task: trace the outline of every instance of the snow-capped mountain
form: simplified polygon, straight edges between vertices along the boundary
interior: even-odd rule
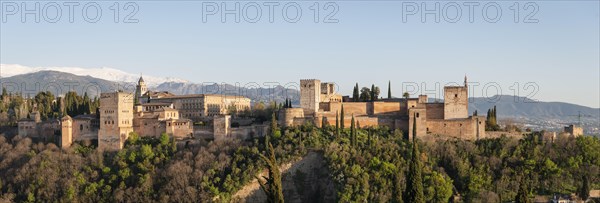
[[[137,82],[140,76],[139,74],[128,73],[121,70],[106,67],[96,68],[67,67],[31,67],[15,64],[0,64],[0,77],[8,77],[42,71],[56,71],[74,74],[80,76],[91,76],[97,78],[111,81],[115,81],[133,83]],[[169,77],[159,77],[147,75],[143,75],[143,77],[148,86],[153,87],[166,82],[185,83],[189,83],[189,81],[177,78]]]

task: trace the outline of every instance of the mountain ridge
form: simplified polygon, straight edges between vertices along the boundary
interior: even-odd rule
[[[58,95],[65,94],[72,86],[80,94],[87,91],[90,96],[97,96],[99,92],[123,90],[133,92],[136,84],[132,82],[118,82],[106,80],[90,76],[83,76],[57,71],[39,71],[37,72],[17,75],[9,77],[0,78],[0,83],[10,91],[18,90],[26,95],[34,96],[37,92],[49,90]],[[477,97],[469,98],[469,112],[478,111],[478,115],[485,115],[487,110],[495,106],[499,109],[498,114],[499,117],[511,117],[515,118],[524,117],[532,119],[554,119],[570,117],[573,118],[582,112],[585,118],[591,118],[596,119],[600,118],[600,108],[594,108],[581,105],[554,101],[550,102],[536,101],[523,97],[517,97],[509,95],[500,95],[498,98],[494,97],[489,98]],[[247,88],[226,84],[200,84],[184,82],[165,82],[149,88],[150,90],[157,91],[168,91],[175,94],[216,94],[239,95],[248,97],[254,101],[275,101],[279,103],[283,102],[286,98],[290,98],[296,106],[299,104],[300,94],[299,90],[293,89],[286,89],[285,87],[279,86],[273,88],[251,87]],[[61,89],[56,89],[57,85]],[[430,101],[436,100],[432,98]]]

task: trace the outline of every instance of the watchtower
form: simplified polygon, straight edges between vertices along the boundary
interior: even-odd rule
[[[301,80],[300,89],[301,97],[300,106],[304,111],[306,116],[313,115],[318,111],[319,107],[320,98],[321,90],[321,81],[314,79],[308,79],[306,80]]]

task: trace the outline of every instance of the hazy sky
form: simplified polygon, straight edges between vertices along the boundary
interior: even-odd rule
[[[394,94],[400,96],[405,82],[427,83],[427,89],[434,89],[434,83],[461,82],[466,73],[470,82],[478,82],[479,86],[473,88],[474,96],[482,96],[485,83],[502,88],[502,94],[515,94],[543,101],[563,101],[594,107],[600,107],[600,41],[599,1],[535,1],[531,4],[521,1],[497,1],[501,14],[497,23],[491,23],[497,15],[495,5],[487,5],[487,18],[482,14],[487,1],[473,7],[472,24],[469,19],[469,7],[463,2],[453,3],[449,1],[335,1],[329,4],[318,0],[318,23],[314,22],[316,1],[297,1],[299,7],[292,1],[280,1],[274,8],[273,23],[269,22],[269,7],[262,2],[241,1],[207,2],[194,1],[138,1],[128,5],[120,1],[118,23],[114,22],[114,1],[98,1],[102,14],[97,23],[90,23],[95,17],[95,7],[89,5],[87,19],[81,14],[86,1],[74,7],[73,23],[69,22],[69,7],[60,2],[54,4],[40,0],[40,23],[35,23],[35,14],[27,14],[23,24],[21,13],[24,3],[2,0],[1,27],[0,63],[33,66],[111,67],[134,73],[182,78],[195,82],[259,83],[270,82],[296,82],[301,78],[316,78],[326,81],[333,81],[340,85],[342,93],[349,94],[356,81],[362,86],[379,85],[385,95],[388,80],[392,81]],[[220,13],[210,15],[215,5],[221,12],[224,4],[231,11],[236,3],[240,4],[240,23],[235,23],[235,15],[228,14],[223,24]],[[409,16],[415,4],[421,12],[425,5],[429,11],[435,8],[435,2],[440,4],[440,22],[436,23],[434,14],[426,14],[424,23],[420,12]],[[123,23],[124,19],[135,8],[139,9],[132,19],[137,19],[138,23]],[[251,23],[256,16],[256,6],[261,7],[261,16],[257,23]],[[295,20],[297,7],[303,11],[297,23],[286,22]],[[461,14],[456,23],[449,22],[457,16],[456,6],[460,6]],[[36,1],[26,1],[27,10],[33,9]],[[338,12],[325,23],[325,19],[335,8]],[[60,19],[56,18],[56,5],[62,8]],[[514,22],[516,7],[519,7],[518,22]],[[286,4],[288,14],[286,19],[282,14]],[[488,94],[495,94],[495,88],[489,89]],[[19,12],[13,12],[16,5]]]

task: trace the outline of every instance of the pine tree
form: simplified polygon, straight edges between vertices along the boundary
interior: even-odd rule
[[[265,180],[264,184],[257,176],[257,178],[261,188],[265,193],[267,197],[267,202],[272,203],[283,203],[284,199],[283,195],[282,188],[281,176],[279,168],[279,164],[276,159],[274,151],[272,145],[268,142],[267,149],[267,153],[268,157],[262,154],[259,154],[260,158],[264,161],[268,170],[268,177],[263,177]]]
[[[357,82],[356,84],[353,91],[353,100],[354,102],[358,102],[360,100],[359,97],[359,87]]]
[[[416,140],[416,131],[417,133],[416,126],[417,128],[416,121],[416,114],[413,121],[413,136],[412,145],[413,147],[411,156],[411,160],[407,177],[406,188],[404,194],[404,202],[417,203],[425,203],[423,184],[422,169],[422,164],[420,158],[420,154]]]
[[[392,99],[391,85],[391,81],[389,81],[388,86],[388,99]]]
[[[344,111],[344,106],[342,103],[341,107],[340,122],[340,126],[343,131],[345,128],[345,124],[344,120],[345,122]]]

